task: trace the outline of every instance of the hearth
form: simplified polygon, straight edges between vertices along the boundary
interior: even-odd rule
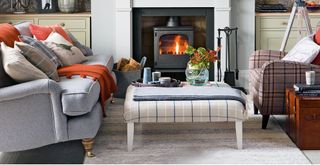
[[[189,61],[189,56],[184,53],[188,46],[189,45],[193,45],[194,35],[193,26],[180,26],[180,21],[179,17],[170,17],[167,26],[161,27],[153,27],[154,33],[154,68],[157,70],[165,69],[167,70],[173,69],[173,71],[176,69],[185,69],[188,61]]]

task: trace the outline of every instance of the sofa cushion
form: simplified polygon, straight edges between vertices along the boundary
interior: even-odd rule
[[[26,82],[39,79],[47,79],[48,77],[40,70],[31,64],[19,51],[19,50],[9,47],[3,42],[1,44],[1,49],[3,65],[4,69],[8,75],[16,81],[19,82]]]
[[[22,22],[20,22],[14,25],[14,26],[20,33],[20,35],[24,35],[26,36],[33,37],[33,36],[29,28],[29,27],[31,23],[32,22],[24,21]]]
[[[20,35],[19,38],[21,41],[26,43],[37,48],[47,56],[51,59],[50,60],[54,62],[56,66],[57,67],[62,66],[62,63],[55,53],[53,51],[40,41],[37,40],[31,37]]]
[[[50,78],[56,81],[59,81],[59,78],[56,66],[55,65],[50,59],[49,57],[48,57],[44,54],[38,49],[28,44],[21,42],[16,42],[15,44],[15,48],[20,50],[20,53],[24,56],[25,56],[27,60],[42,71]]]
[[[43,26],[32,24],[31,23],[29,27],[31,32],[38,40],[46,40],[49,35],[54,31],[60,34],[67,40],[71,43],[72,43],[72,41],[65,31],[60,25],[44,26]]]
[[[70,46],[62,44],[58,44],[53,42],[44,42],[44,44],[50,48],[58,57],[62,63],[62,66],[67,66],[84,62],[86,59],[86,58],[78,48],[74,46]]]
[[[79,76],[72,76],[71,80],[61,76],[59,84],[63,91],[62,92],[62,105],[63,113],[70,116],[76,116],[85,114],[91,111],[98,100],[100,95],[100,86],[98,81],[93,81],[90,77],[86,78],[82,78]]]
[[[72,43],[71,43],[63,37],[63,36],[56,32],[52,32],[44,42],[52,42],[58,44],[62,44],[70,46],[72,46]]]
[[[112,56],[100,55],[95,55],[87,57],[87,61],[82,64],[87,64],[91,65],[95,64],[99,64],[107,67],[110,72],[112,71],[114,63],[114,60]]]
[[[6,87],[12,85],[16,84],[15,83],[15,81],[9,76],[8,76],[4,70],[2,62],[2,58],[1,51],[0,52],[0,88]]]
[[[93,54],[92,48],[91,50],[89,47],[88,47],[80,43],[74,35],[73,37],[73,34],[71,32],[67,31],[66,32],[70,38],[73,42],[74,46],[75,46],[80,49],[85,56],[92,56]]]
[[[14,41],[18,41],[19,32],[13,25],[6,23],[2,23],[4,24],[0,24],[0,42],[4,42],[7,45],[11,47],[15,46],[14,45]]]

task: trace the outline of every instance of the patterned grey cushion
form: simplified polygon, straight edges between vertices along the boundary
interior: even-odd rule
[[[4,70],[2,62],[1,51],[0,52],[0,88],[6,87],[12,85],[16,84],[15,83],[14,80],[11,80],[13,79],[9,77]]]
[[[93,54],[92,49],[90,49],[90,48],[86,46],[81,44],[76,38],[76,37],[73,36],[72,33],[66,30],[66,31],[68,35],[72,41],[74,45],[75,46],[80,49],[82,53],[86,56],[92,56]]]
[[[60,66],[62,66],[62,64],[60,60],[54,52],[44,44],[42,42],[30,37],[21,35],[19,37],[21,41],[26,43],[32,46],[37,48],[41,51],[47,56],[48,56],[53,63],[54,63],[57,68]]]
[[[56,81],[59,81],[59,78],[56,66],[55,65],[49,58],[38,49],[28,44],[21,42],[15,42],[15,48],[19,49],[22,55],[24,55],[27,59],[30,62],[35,66],[45,73],[48,77]]]

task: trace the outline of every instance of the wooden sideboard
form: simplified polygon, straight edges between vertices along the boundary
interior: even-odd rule
[[[0,23],[15,23],[23,21],[27,21],[40,25],[50,25],[59,24],[63,27],[69,31],[83,44],[87,46],[91,47],[91,13],[87,12],[83,12],[85,13],[77,13],[67,14],[61,13],[39,14],[0,14]]]
[[[256,50],[264,49],[265,50],[279,50],[283,39],[286,28],[288,24],[288,20],[290,15],[290,13],[257,13],[256,16]],[[297,38],[298,34],[298,17],[296,17],[286,49],[287,52],[295,45],[298,40]],[[320,12],[314,12],[309,14],[312,26],[314,30],[320,20]],[[305,25],[303,21],[302,22],[302,26],[305,27]]]
[[[289,136],[296,144],[300,149],[315,149],[320,150],[320,97],[306,96],[300,96],[296,95],[293,89],[286,89],[286,116],[287,114],[286,123],[286,131]]]

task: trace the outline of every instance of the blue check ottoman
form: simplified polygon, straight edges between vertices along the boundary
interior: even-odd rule
[[[127,124],[127,139],[128,151],[132,151],[133,147],[134,131],[134,123],[180,123],[187,122],[185,123],[218,122],[235,122],[235,126],[237,143],[237,148],[242,150],[242,124],[247,118],[247,108],[240,101],[234,100],[194,100],[172,101],[133,101],[133,90],[138,87],[129,86],[127,90],[126,97],[124,105],[124,112],[123,116]],[[211,82],[209,86],[216,87],[231,87],[227,84],[223,83]],[[183,88],[187,88],[191,86],[188,85],[183,85],[182,89]],[[176,90],[173,87],[172,90]],[[243,94],[244,98],[246,96]]]

